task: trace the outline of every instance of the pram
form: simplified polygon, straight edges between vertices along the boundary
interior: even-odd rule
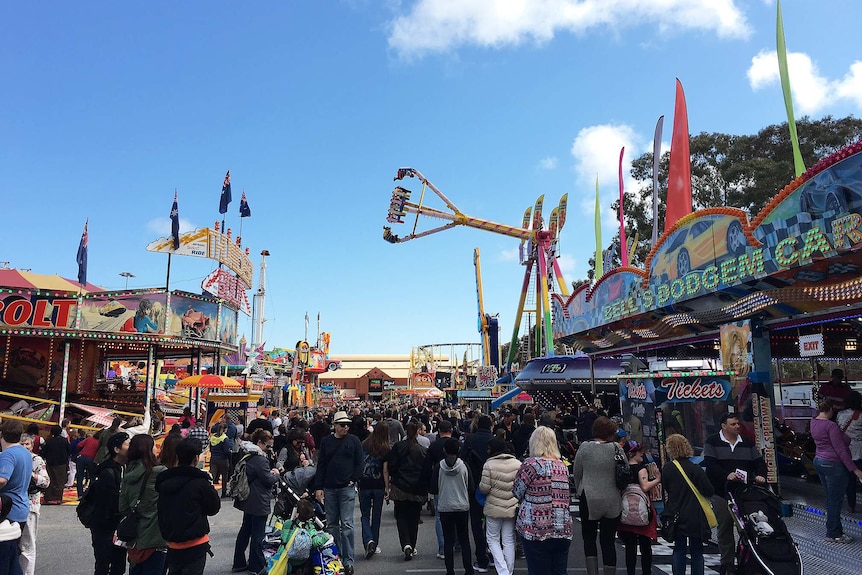
[[[325,511],[322,505],[315,501],[305,498],[307,487],[314,475],[314,469],[306,466],[284,474],[277,485],[279,491],[273,515],[276,528],[266,536],[264,545],[268,556],[267,575],[342,575],[343,571],[338,548],[333,538],[325,529]],[[310,545],[307,559],[288,558],[288,551],[297,540],[307,535]],[[302,507],[299,502],[304,499],[309,504]]]
[[[728,483],[728,501],[740,534],[736,555],[737,561],[737,572],[747,575],[802,575],[803,569],[799,552],[781,516],[781,503],[777,496],[764,486]]]

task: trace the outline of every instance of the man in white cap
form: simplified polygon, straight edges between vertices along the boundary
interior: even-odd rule
[[[364,468],[364,456],[361,442],[357,436],[348,432],[351,420],[345,411],[337,411],[333,417],[334,433],[323,438],[320,444],[317,469],[313,484],[316,498],[320,501],[325,500],[327,530],[333,537],[341,552],[342,561],[345,567],[344,575],[354,575],[354,532],[353,519],[355,507],[356,485],[362,477]]]

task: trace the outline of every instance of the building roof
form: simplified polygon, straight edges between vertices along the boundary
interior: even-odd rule
[[[363,367],[343,367],[337,370],[322,373],[318,376],[320,381],[336,381],[341,379],[346,380],[357,379],[364,376],[376,367],[390,377],[394,379],[406,379],[409,375],[409,367],[405,366],[399,367],[385,367],[378,365]]]

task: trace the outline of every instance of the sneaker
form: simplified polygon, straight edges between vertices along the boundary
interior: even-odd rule
[[[474,570],[474,571],[480,573],[487,573],[488,571],[487,567],[482,567],[475,563],[474,562],[472,566]]]
[[[343,570],[344,575],[354,575],[354,566],[352,565],[348,565],[344,566],[344,572]]]
[[[845,534],[843,534],[834,538],[826,537],[825,540],[826,542],[837,543],[850,543],[855,539]]]
[[[445,555],[442,553],[437,553],[436,556],[437,559],[445,559]]]
[[[379,546],[377,546],[375,550],[375,554],[381,554],[381,550]]]
[[[404,557],[405,561],[409,561],[412,560],[413,556],[413,550],[412,546],[408,545],[405,545],[403,549]]]
[[[365,555],[366,559],[370,559],[376,552],[377,546],[375,540],[370,540],[366,546],[366,551]]]
[[[417,556],[418,554],[418,549],[413,548],[412,554],[413,556]]]

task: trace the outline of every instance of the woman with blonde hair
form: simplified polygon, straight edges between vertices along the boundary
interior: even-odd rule
[[[667,438],[665,447],[669,460],[662,470],[662,482],[667,498],[664,514],[674,518],[672,569],[673,575],[686,575],[686,553],[691,553],[691,575],[704,575],[703,542],[710,537],[711,529],[697,496],[686,480],[685,475],[704,498],[710,498],[715,493],[712,484],[703,469],[689,460],[693,453],[692,446],[685,437],[679,434],[673,434]]]
[[[570,494],[567,470],[561,459],[554,431],[546,427],[538,427],[531,436],[529,443],[529,457],[521,464],[514,481],[512,492],[520,503],[516,521],[516,529],[523,539],[523,547],[527,562],[529,575],[562,575],[566,573],[569,548],[572,536],[572,523],[570,509]]]
[[[598,575],[598,548],[596,542],[597,536],[601,547],[605,575],[615,574],[617,561],[615,542],[616,532],[622,510],[620,491],[616,483],[616,460],[617,452],[623,458],[622,450],[617,441],[618,425],[605,416],[596,419],[592,427],[592,432],[595,439],[581,444],[575,457],[573,468],[573,476],[576,492],[579,497],[582,527],[583,545],[588,575]]]

